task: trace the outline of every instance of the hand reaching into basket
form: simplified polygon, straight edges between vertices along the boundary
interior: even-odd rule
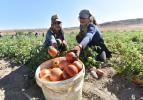
[[[66,57],[66,58],[69,63],[73,63],[75,61],[79,59],[79,57],[81,50],[81,46],[80,45],[76,45],[73,49],[67,52]]]
[[[75,50],[77,51],[77,56],[79,57],[82,49],[82,45],[79,44],[77,45],[72,49]]]

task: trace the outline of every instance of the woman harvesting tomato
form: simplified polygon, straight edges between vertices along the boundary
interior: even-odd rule
[[[97,50],[96,48],[95,50],[98,54],[96,58],[96,60],[100,61],[104,61],[102,62],[106,61],[106,58],[110,58],[111,57],[111,53],[106,46],[104,42],[104,40],[102,36],[100,31],[99,30],[97,26],[96,20],[95,19],[89,11],[90,10],[88,10],[84,9],[86,10],[81,10],[79,14],[80,27],[80,31],[79,33],[76,37],[76,39],[78,43],[78,45],[74,47],[74,50],[77,50],[78,55],[80,55],[80,52],[86,48],[89,47],[93,46],[97,46]]]
[[[61,23],[62,23],[58,16],[57,15],[53,15],[51,18],[51,26],[47,32],[46,37],[44,44],[44,47],[52,46],[57,49],[57,50],[61,52],[61,51],[65,51],[67,48],[67,42],[65,40],[64,36],[64,32],[63,32]]]

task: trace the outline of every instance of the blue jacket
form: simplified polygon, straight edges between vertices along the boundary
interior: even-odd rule
[[[102,35],[102,34],[99,30],[97,26],[94,24],[89,24],[87,27],[86,31],[85,32],[82,26],[80,26],[80,32],[77,36],[76,38],[78,43],[82,45],[84,49],[88,44],[88,46],[92,46],[95,45],[100,46],[101,42],[103,45],[104,41]]]

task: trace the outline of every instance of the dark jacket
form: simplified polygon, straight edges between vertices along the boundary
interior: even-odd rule
[[[57,41],[55,40],[59,39],[63,41],[64,39],[64,32],[62,30],[58,35],[55,33],[50,29],[47,31],[46,38],[44,44],[46,46],[50,46],[54,43],[58,44],[57,43]]]
[[[80,25],[80,31],[78,35],[76,36],[77,42],[81,44],[84,48],[88,45],[89,46],[97,45],[101,42],[105,42],[104,41],[102,37],[102,34],[99,30],[96,25],[92,24],[89,24],[87,27],[87,29],[83,29],[82,25],[81,27]]]

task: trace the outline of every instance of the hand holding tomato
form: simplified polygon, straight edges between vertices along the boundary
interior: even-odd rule
[[[58,54],[58,50],[53,46],[49,46],[48,50],[48,54],[53,58],[57,56]]]
[[[79,45],[76,45],[73,49],[73,50],[77,50],[77,54],[79,57],[82,47],[79,43]]]
[[[77,60],[78,60],[77,51],[75,50],[71,50],[67,52],[66,57],[67,62],[72,63]]]
[[[64,40],[63,39],[62,45],[67,46],[67,42]]]

